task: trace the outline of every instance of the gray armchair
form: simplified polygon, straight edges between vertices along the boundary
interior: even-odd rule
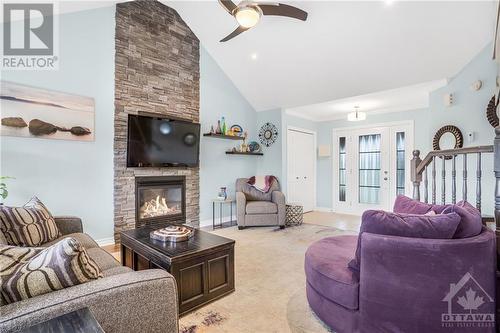
[[[264,193],[247,184],[248,179],[241,178],[236,180],[236,193],[237,219],[238,229],[243,229],[249,226],[276,226],[285,227],[285,213],[286,207],[284,194],[281,192],[279,183],[276,179],[267,193]]]

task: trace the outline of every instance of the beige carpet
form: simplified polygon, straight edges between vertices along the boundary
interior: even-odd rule
[[[305,294],[304,255],[308,246],[315,241],[325,237],[344,234],[354,234],[354,231],[345,231],[329,226],[305,224],[281,230],[271,227],[249,228],[241,231],[234,227],[218,230],[213,233],[230,238],[235,239],[235,292],[196,311],[187,315],[180,319],[181,332],[197,333],[212,332],[246,332],[250,333],[279,332],[311,332],[318,333],[330,331],[315,316],[309,308]]]

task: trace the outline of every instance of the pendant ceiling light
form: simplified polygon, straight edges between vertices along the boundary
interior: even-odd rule
[[[366,119],[366,113],[362,112],[359,111],[359,106],[355,106],[355,111],[348,114],[347,119],[349,121],[361,121]]]

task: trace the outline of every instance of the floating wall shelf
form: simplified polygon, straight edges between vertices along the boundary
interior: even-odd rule
[[[244,137],[236,136],[225,135],[219,134],[210,133],[206,133],[202,135],[206,137],[220,138],[218,139],[240,140],[244,140]]]
[[[226,154],[233,155],[251,155],[260,156],[264,155],[263,153],[259,153],[245,152],[240,152],[226,151]]]

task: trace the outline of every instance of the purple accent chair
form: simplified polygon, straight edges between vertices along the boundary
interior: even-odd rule
[[[353,260],[358,244],[358,236],[339,236],[325,238],[312,244],[307,251],[305,257],[306,288],[307,298],[311,308],[322,321],[337,333],[350,332],[495,332],[494,323],[480,323],[481,327],[460,327],[455,324],[450,326],[442,322],[442,315],[448,313],[450,305],[451,313],[495,313],[495,285],[496,255],[495,234],[484,226],[478,234],[471,237],[456,239],[441,239],[406,237],[363,232],[359,236],[360,267],[359,272],[347,266]],[[476,310],[465,310],[458,302],[460,296],[466,296],[466,292],[471,286],[476,293],[475,297],[482,297],[483,304]],[[367,218],[374,214],[366,214]]]

